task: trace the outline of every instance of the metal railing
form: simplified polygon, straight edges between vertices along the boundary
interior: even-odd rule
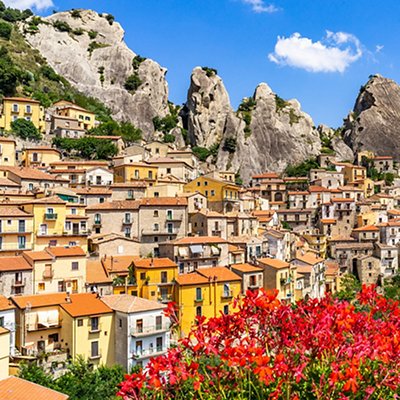
[[[163,331],[168,331],[170,327],[169,323],[165,321],[160,324],[152,325],[148,326],[150,325],[141,326],[143,327],[137,326],[131,327],[130,332],[131,332],[131,336],[135,336],[146,335],[156,334]]]

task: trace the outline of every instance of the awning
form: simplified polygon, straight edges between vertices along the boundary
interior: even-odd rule
[[[46,311],[39,311],[37,312],[38,318],[38,324],[43,325],[41,326],[49,327],[48,320],[48,312]]]
[[[195,254],[199,254],[203,253],[203,246],[201,245],[190,245],[190,249],[191,253]]]
[[[59,317],[58,310],[52,310],[48,311],[48,322],[49,326],[55,326],[59,325]]]
[[[186,257],[188,254],[187,248],[183,247],[179,247],[181,248],[178,248],[178,253],[180,257]]]
[[[220,253],[220,248],[216,246],[211,246],[211,251],[213,255],[219,255]]]

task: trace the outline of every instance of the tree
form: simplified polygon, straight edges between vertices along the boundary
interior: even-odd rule
[[[8,23],[4,22],[0,22],[0,37],[5,38],[3,39],[9,40],[11,35],[12,29],[12,25]]]
[[[19,137],[26,140],[26,139],[33,140],[39,140],[43,137],[35,126],[32,121],[29,121],[23,118],[19,118],[12,122],[11,123],[11,130]]]
[[[355,299],[357,295],[361,290],[362,286],[358,279],[352,274],[347,273],[341,277],[340,286],[340,290],[335,295],[335,297],[341,300],[351,301]]]
[[[399,301],[400,299],[400,274],[397,274],[393,276],[393,277],[385,279],[384,286],[384,293],[385,297]]]
[[[130,92],[133,92],[137,90],[142,83],[142,82],[137,73],[134,73],[128,77],[124,85],[125,89]]]
[[[120,125],[120,134],[123,139],[125,143],[131,144],[135,142],[139,142],[142,138],[142,133],[141,129],[135,127],[135,126],[128,122],[122,122]]]
[[[319,168],[319,165],[315,158],[311,158],[299,164],[295,165],[288,165],[285,171],[285,174],[290,177],[302,177],[307,176],[310,170],[315,168]]]
[[[236,138],[232,137],[230,137],[225,139],[223,147],[223,150],[228,152],[230,153],[234,153],[236,150],[237,141]]]
[[[20,70],[16,67],[9,55],[7,49],[4,47],[0,47],[0,91],[3,95],[7,96],[11,96],[15,94],[16,88],[19,82],[22,78],[22,74]]]

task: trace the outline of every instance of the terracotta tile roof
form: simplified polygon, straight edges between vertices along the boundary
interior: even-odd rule
[[[302,262],[310,265],[314,265],[316,264],[324,261],[325,260],[319,257],[315,254],[310,252],[304,253],[306,254],[301,254],[301,252],[298,252],[297,256],[296,254],[296,259]]]
[[[120,295],[113,295],[103,296],[101,299],[107,306],[114,310],[126,313],[147,312],[145,311],[161,310],[167,307],[166,306],[157,302],[135,296],[124,294]]]
[[[245,252],[245,250],[237,246],[230,244],[228,246],[228,252],[231,253],[240,253],[240,254]]]
[[[6,400],[32,400],[36,399],[45,400],[66,400],[70,397],[64,394],[31,382],[25,380],[14,376],[11,376],[0,381],[0,398]]]
[[[223,243],[228,243],[227,241],[219,237],[207,236],[195,236],[191,237],[187,236],[189,237],[185,237],[169,242],[170,243],[176,244],[178,245],[185,244],[189,245],[194,244],[211,244],[216,243],[214,244]]]
[[[68,214],[67,216],[66,214],[66,219],[69,220],[71,219],[78,220],[88,219],[89,217],[84,215],[74,214]]]
[[[44,251],[27,251],[23,252],[23,256],[29,261],[27,262],[42,261],[49,261],[53,260],[53,257],[48,252],[43,250]]]
[[[37,100],[35,100],[31,98],[17,97],[4,97],[3,100],[14,101],[26,102],[31,103],[41,103]]]
[[[0,186],[11,187],[15,188],[16,187],[21,187],[21,185],[7,178],[3,177],[1,177],[0,180]],[[0,141],[1,143],[1,139]]]
[[[268,258],[261,258],[256,261],[260,262],[262,264],[269,266],[275,269],[280,269],[289,268],[290,266],[290,264],[284,261],[278,259]]]
[[[303,265],[301,266],[297,266],[297,276],[305,274],[310,274],[312,270],[312,266],[310,265]]]
[[[114,183],[109,187],[114,188],[143,188],[147,187],[147,186],[146,182],[142,181],[132,181],[128,182],[118,183]]]
[[[328,260],[325,262],[326,268],[325,275],[330,276],[335,276],[338,274],[339,270],[339,265],[337,261],[332,260]]]
[[[165,268],[172,267],[177,268],[177,264],[168,258],[143,258],[134,260],[133,261],[134,266],[140,268]]]
[[[371,159],[375,160],[391,160],[394,158],[391,156],[376,156]]]
[[[310,185],[309,188],[309,192],[329,192],[330,190],[330,189],[320,186],[314,185]]]
[[[74,192],[79,195],[90,195],[107,194],[111,195],[112,194],[112,190],[109,189],[111,188],[105,187],[95,187],[91,186],[89,187],[79,188],[73,189]]]
[[[120,140],[121,138],[121,136],[107,135],[91,135],[89,136],[97,139],[116,140]]]
[[[21,209],[17,206],[8,205],[4,205],[0,204],[0,217],[5,217],[9,216],[18,217],[32,217],[33,215]]]
[[[334,236],[329,239],[330,242],[338,242],[342,241],[349,242],[354,242],[355,240],[355,239],[349,236],[339,235],[335,236]]]
[[[389,220],[388,222],[384,223],[377,224],[377,226],[384,227],[396,227],[400,226],[400,219],[394,218],[396,219]]]
[[[372,250],[374,246],[373,243],[369,242],[351,242],[347,243],[338,243],[336,246],[336,250],[346,250],[357,249],[366,250],[370,249]]]
[[[97,283],[111,283],[112,279],[108,277],[107,273],[106,273],[100,260],[89,260],[87,261],[86,270],[86,282],[90,284]]]
[[[121,200],[119,201],[115,201],[107,202],[96,204],[86,207],[86,210],[134,210],[139,208],[140,204],[140,200]]]
[[[0,168],[1,171],[8,171],[16,175],[22,179],[39,180],[47,180],[54,181],[55,179],[53,175],[43,172],[41,170],[33,168],[24,167],[2,166]]]
[[[13,142],[15,143],[16,141],[14,139],[2,136],[0,136],[0,142]]]
[[[145,198],[141,199],[141,203],[140,206],[179,206],[177,205],[185,206],[188,204],[187,199],[182,197],[155,197],[153,198]]]
[[[231,265],[231,269],[239,271],[244,273],[259,272],[263,271],[264,270],[260,267],[259,267],[246,263],[242,264],[235,264]]]
[[[23,256],[12,256],[8,257],[0,257],[0,272],[14,271],[31,270],[32,270],[32,267]]]
[[[355,199],[353,198],[333,198],[332,197],[331,202],[336,203],[350,203],[355,202]]]
[[[289,190],[288,195],[308,195],[311,194],[307,191],[290,191]]]
[[[353,231],[353,232],[357,232],[372,231],[379,231],[379,228],[373,225],[367,225],[369,226],[363,226],[358,228],[354,228]]]
[[[209,268],[201,268],[197,270],[197,272],[208,279],[215,280],[218,282],[241,281],[242,279],[241,277],[225,267],[211,267]]]
[[[265,178],[268,179],[272,179],[279,178],[279,175],[277,173],[273,172],[269,173],[264,173],[252,176],[253,179],[261,179]]]
[[[38,199],[32,200],[31,200],[27,203],[32,204],[66,204],[67,202],[61,199],[59,196],[55,195],[56,196],[44,197]]]
[[[191,272],[193,273],[184,274],[180,275],[177,277],[175,279],[178,285],[184,286],[191,285],[195,285],[208,284],[209,280],[202,275],[201,275],[197,272]]]
[[[91,165],[108,166],[109,163],[106,161],[84,161],[75,160],[71,161],[58,161],[50,163],[50,166],[69,165],[73,166],[78,165]],[[70,170],[71,172],[74,170]]]
[[[48,146],[39,146],[37,147],[29,147],[24,149],[27,151],[52,151],[61,154],[61,153],[58,149]]]
[[[65,247],[58,246],[56,247],[50,247],[46,248],[46,250],[49,254],[54,256],[55,257],[77,257],[86,256],[85,252],[81,247],[77,246]]]
[[[227,218],[227,215],[222,214],[218,212],[206,209],[202,209],[193,214],[195,215],[198,214],[199,214],[203,215],[207,217],[214,218]]]
[[[73,317],[80,317],[92,315],[105,314],[112,313],[113,310],[100,300],[101,299],[94,294],[88,293],[82,293],[78,294],[71,294],[70,296],[71,302],[64,302],[60,305],[67,313]]]
[[[45,307],[50,306],[54,306],[59,305],[66,301],[67,294],[64,292],[58,292],[60,293],[42,294],[29,295],[17,296],[12,296],[12,301],[21,309],[25,309],[28,305],[32,308]]]
[[[322,224],[336,224],[336,220],[334,219],[322,219],[320,220]]]
[[[1,326],[0,327],[0,335],[11,333],[9,332],[11,331]]]
[[[0,311],[4,311],[8,310],[15,309],[15,307],[12,302],[12,301],[6,298],[5,296],[1,295],[0,296]]]
[[[113,273],[122,272],[128,273],[128,268],[132,263],[135,260],[137,260],[141,258],[139,256],[127,255],[120,256],[102,257],[101,261],[104,267],[110,273],[115,272]]]

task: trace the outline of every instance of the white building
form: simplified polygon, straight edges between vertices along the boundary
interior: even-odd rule
[[[87,170],[86,169],[85,180],[86,185],[98,185],[107,186],[112,184],[113,182],[113,172],[105,168],[99,167],[95,167]]]
[[[157,302],[125,294],[126,295],[112,295],[102,297],[102,301],[115,311],[115,362],[122,365],[128,372],[136,365],[145,367],[151,358],[166,353],[170,345],[170,320],[163,313],[165,306]]]
[[[10,300],[9,300],[4,296],[0,294],[0,327],[7,328],[10,332],[10,349],[9,353],[12,357],[15,353],[15,307]]]

